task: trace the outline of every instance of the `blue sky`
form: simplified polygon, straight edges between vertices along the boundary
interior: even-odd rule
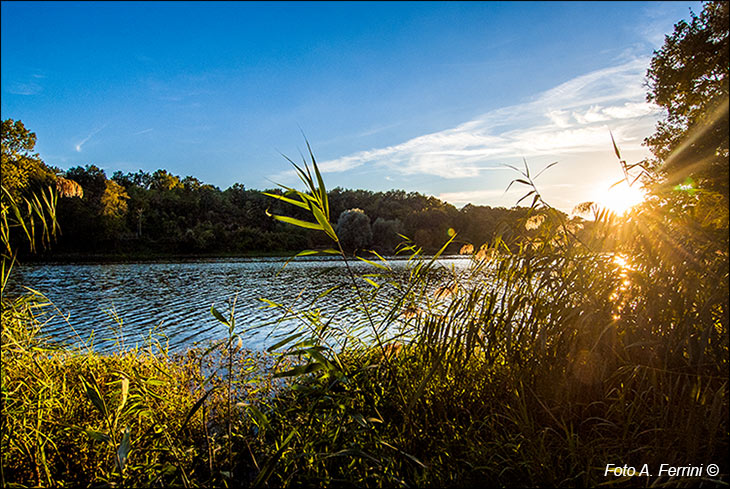
[[[535,172],[554,160],[560,162],[537,180],[548,201],[564,210],[591,198],[621,177],[608,134],[611,129],[628,161],[639,160],[648,154],[641,144],[662,113],[645,101],[644,77],[652,54],[677,22],[702,9],[700,2],[386,2],[382,3],[120,2],[1,2],[1,118],[21,119],[38,137],[37,149],[46,163],[63,168],[94,163],[108,172],[165,169],[182,176],[191,175],[224,189],[237,181],[249,188],[272,188],[276,182],[295,186],[296,180],[281,152],[296,160],[305,148],[302,130],[311,144],[330,187],[363,188],[377,191],[398,188],[437,196],[460,207],[467,203],[510,206],[520,197],[520,189],[503,192],[515,174],[502,165],[521,165],[523,156]]]

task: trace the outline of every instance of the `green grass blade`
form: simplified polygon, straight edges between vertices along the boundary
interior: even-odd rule
[[[275,219],[279,221],[294,225],[295,226],[309,229],[320,230],[324,230],[322,225],[318,223],[314,223],[286,216],[274,215],[269,214]]]

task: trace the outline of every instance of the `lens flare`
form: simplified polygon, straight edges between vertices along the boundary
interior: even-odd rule
[[[608,209],[618,215],[624,214],[633,207],[644,201],[645,195],[643,190],[636,185],[630,187],[626,182],[621,182],[620,184],[606,189],[600,195],[596,202],[601,206]]]

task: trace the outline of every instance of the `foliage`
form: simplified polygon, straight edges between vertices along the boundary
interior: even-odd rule
[[[262,355],[234,348],[227,350],[225,342],[190,350],[180,357],[169,353],[162,338],[151,334],[143,347],[128,348],[119,343],[114,354],[99,354],[89,347],[69,348],[50,343],[41,335],[42,323],[52,311],[45,297],[32,294],[12,300],[3,299],[2,426],[2,487],[14,484],[41,487],[104,485],[141,486],[191,486],[191,480],[216,485],[255,470],[253,466],[238,464],[231,473],[231,454],[248,453],[241,435],[250,431],[252,426],[241,403],[251,403],[273,387],[258,373],[266,367]],[[231,431],[219,430],[228,423]]]
[[[21,121],[15,121],[11,119],[2,120],[2,143],[0,181],[10,196],[16,199],[20,198],[22,193],[32,189],[36,190],[47,186],[55,180],[55,172],[44,164],[37,153],[32,153],[35,147],[36,135],[28,130]]]
[[[102,211],[102,215],[112,218],[120,219],[125,216],[128,208],[127,205],[127,201],[129,197],[123,187],[112,180],[107,180],[105,183],[105,190],[100,200]]]
[[[267,210],[274,214],[283,213],[283,201],[272,204],[266,197],[267,192],[283,195],[279,189],[265,191],[251,190],[238,183],[223,191],[191,176],[181,177],[160,169],[150,174],[141,170],[135,173],[115,172],[111,179],[95,164],[73,167],[58,176],[42,162],[37,154],[31,154],[37,137],[20,122],[9,119],[3,122],[3,184],[16,200],[23,188],[29,198],[55,181],[59,195],[80,198],[60,200],[56,214],[64,230],[55,248],[44,250],[44,256],[50,259],[72,255],[80,259],[92,252],[95,259],[100,255],[135,256],[161,254],[232,254],[283,253],[326,246],[326,241],[307,229],[291,230],[268,215]],[[500,233],[507,241],[519,238],[510,231],[525,212],[525,208],[509,209],[470,205],[460,211],[436,198],[402,191],[376,192],[336,188],[328,192],[332,216],[339,216],[348,209],[359,208],[372,219],[374,238],[350,244],[347,231],[343,234],[348,250],[373,245],[378,252],[392,254],[401,239],[398,234],[412,235],[425,251],[436,252],[450,229],[461,228],[463,239],[484,244]],[[301,207],[293,213],[298,218],[306,217]],[[367,230],[362,225],[363,237],[367,237]],[[23,259],[33,259],[33,255],[25,255]]]
[[[57,245],[47,256],[87,253],[119,255],[170,254],[221,254],[290,253],[306,248],[319,248],[327,246],[326,239],[305,228],[292,230],[265,213],[279,214],[285,210],[283,201],[271,202],[265,194],[287,195],[288,190],[253,191],[238,183],[223,191],[189,176],[184,178],[159,170],[151,174],[140,171],[126,174],[117,171],[109,180],[104,171],[93,165],[66,170],[65,177],[79,183],[84,190],[83,199],[64,200],[59,203],[58,215],[64,231]],[[400,191],[376,192],[335,188],[329,192],[331,215],[337,217],[348,209],[359,208],[372,219],[373,244],[377,252],[391,254],[401,239],[398,234],[412,235],[426,251],[434,252],[439,249],[449,227],[463,229],[463,239],[484,243],[501,233],[507,240],[518,238],[520,233],[510,231],[526,212],[525,208],[509,209],[481,206],[468,206],[460,211],[436,198]],[[298,207],[291,215],[299,219],[305,219],[304,209]],[[358,247],[371,246],[369,239]]]
[[[406,232],[402,223],[399,219],[385,219],[379,216],[373,223],[372,227],[373,241],[374,246],[380,253],[389,255],[393,253],[402,240],[400,236]]]
[[[296,377],[296,388],[278,395],[270,405],[267,422],[277,431],[270,436],[269,467],[258,480],[276,485],[421,485],[446,486],[505,485],[590,486],[607,483],[633,486],[638,480],[627,477],[606,481],[603,468],[614,459],[635,467],[720,463],[728,450],[728,240],[716,240],[721,229],[727,235],[727,219],[709,219],[702,209],[714,209],[710,194],[696,193],[681,207],[657,194],[623,220],[608,212],[598,212],[594,225],[580,239],[572,223],[543,200],[527,165],[515,182],[527,185],[532,204],[523,222],[529,231],[512,250],[498,236],[488,248],[463,247],[473,253],[472,267],[460,274],[438,270],[435,260],[419,260],[419,249],[408,243],[404,248],[412,254],[406,280],[394,272],[384,260],[369,263],[381,271],[353,277],[353,309],[370,312],[361,326],[348,327],[315,311],[287,311],[301,318],[304,327],[281,334],[284,355],[298,357],[302,363],[277,375]],[[671,480],[654,472],[640,483],[650,485],[693,483],[691,478]],[[605,245],[612,253],[596,253],[596,245]],[[369,344],[360,337],[372,327]],[[725,467],[719,480],[728,478]]]
[[[647,99],[666,109],[666,118],[658,123],[656,133],[645,140],[657,158],[652,162],[672,187],[690,176],[701,188],[724,194],[726,206],[728,193],[728,132],[729,42],[729,3],[724,1],[705,2],[699,16],[693,13],[689,22],[682,20],[675,25],[673,33],[665,37],[664,46],[654,54],[647,74],[649,89]]]
[[[360,209],[355,208],[344,211],[341,213],[337,222],[336,231],[344,249],[354,253],[367,247],[372,244],[373,235],[370,224],[370,220],[366,214]]]

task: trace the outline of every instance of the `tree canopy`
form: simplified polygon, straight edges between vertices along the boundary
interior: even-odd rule
[[[728,12],[730,4],[726,1],[706,2],[700,15],[692,13],[689,22],[683,20],[677,23],[672,34],[665,36],[664,46],[654,53],[647,75],[649,92],[646,99],[666,109],[666,117],[658,123],[656,132],[645,140],[656,157],[650,164],[669,185],[675,185],[690,177],[698,187],[723,194],[727,203],[728,184],[728,72],[730,64],[728,50]]]
[[[337,234],[340,240],[342,247],[347,251],[355,252],[372,244],[372,240],[373,236],[369,218],[361,209],[353,208],[342,212],[339,217],[337,224]]]
[[[33,152],[36,142],[36,134],[28,130],[20,120],[7,119],[2,121],[1,167],[0,178],[3,187],[15,198],[34,186],[51,184],[55,179],[55,171],[44,164],[38,154]]]

